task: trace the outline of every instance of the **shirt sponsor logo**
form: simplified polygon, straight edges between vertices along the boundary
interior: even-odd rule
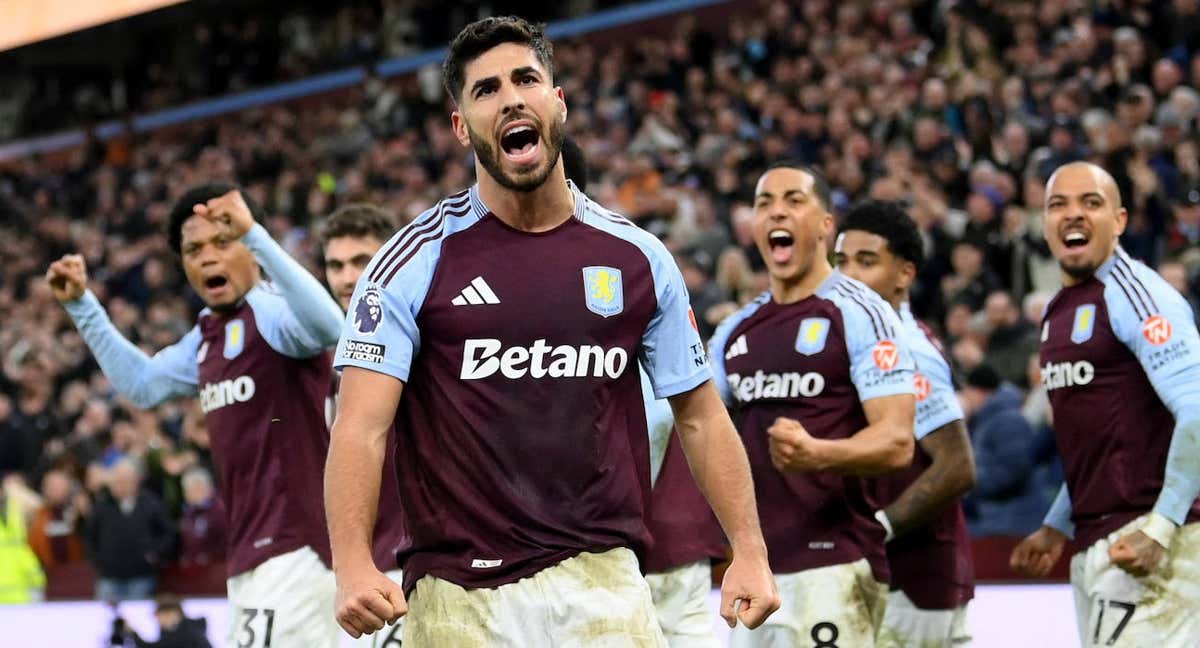
[[[1075,312],[1070,340],[1076,344],[1081,344],[1091,339],[1094,329],[1096,306],[1093,304],[1085,304],[1078,307]]]
[[[930,395],[932,390],[932,386],[929,380],[923,375],[917,372],[914,376],[914,382],[916,395],[916,399],[919,403],[925,401]]]
[[[353,323],[355,331],[360,334],[369,336],[374,335],[383,324],[383,313],[381,296],[377,287],[370,287],[365,290],[359,298],[354,307],[354,318]]]
[[[1170,321],[1162,315],[1154,315],[1145,320],[1142,326],[1142,331],[1143,335],[1148,342],[1155,346],[1159,346],[1169,341],[1172,337],[1173,331]]]
[[[344,348],[343,357],[352,360],[362,362],[379,364],[383,362],[386,349],[385,345],[347,340]]]
[[[825,379],[821,374],[814,372],[801,373],[797,372],[777,373],[767,373],[759,370],[752,376],[743,376],[739,374],[727,374],[727,381],[731,391],[738,401],[743,402],[772,398],[785,398],[816,397],[824,391]]]
[[[1041,373],[1043,383],[1048,392],[1059,388],[1089,385],[1095,377],[1095,369],[1091,362],[1085,361],[1050,363],[1042,368]]]
[[[503,563],[503,559],[473,559],[471,563],[471,567],[477,569],[488,569],[498,567]]]
[[[824,349],[830,326],[830,320],[826,318],[805,318],[800,324],[794,349],[801,354],[810,356],[819,353]]]
[[[605,318],[620,314],[623,310],[623,295],[621,270],[605,266],[590,266],[582,268],[586,305],[589,310]]]
[[[244,348],[245,336],[245,326],[243,320],[239,319],[234,319],[226,324],[223,353],[224,359],[232,359],[238,356]]]
[[[623,374],[628,364],[628,353],[622,348],[606,348],[596,345],[584,345],[576,346],[564,345],[552,346],[547,344],[545,339],[538,339],[529,347],[516,346],[505,348],[498,339],[467,339],[464,346],[460,380],[475,380],[488,378],[498,373],[509,379],[521,379],[527,376],[536,379],[545,378],[607,377],[615,380]]]
[[[238,403],[245,403],[253,398],[256,388],[254,380],[248,376],[241,376],[234,379],[228,379],[218,382],[205,384],[200,391],[201,410],[206,414],[221,408]]]
[[[875,365],[882,371],[890,371],[897,365],[899,358],[899,350],[895,343],[889,340],[882,340],[877,343],[872,351],[872,355]]]

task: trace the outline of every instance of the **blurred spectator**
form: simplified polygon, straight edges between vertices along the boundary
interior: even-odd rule
[[[45,583],[45,576],[27,540],[28,523],[32,513],[40,504],[40,498],[25,485],[23,478],[16,474],[6,474],[0,482],[0,604],[25,604],[42,600]]]
[[[1031,478],[1033,474],[1032,456],[1036,434],[1022,415],[1022,393],[1011,384],[1002,381],[998,373],[983,363],[967,374],[963,394],[976,465],[976,484],[966,500],[969,529],[973,535],[999,535],[1022,536],[1038,528],[1050,503]]]
[[[985,251],[978,243],[964,240],[955,245],[951,254],[951,262],[952,272],[942,280],[943,297],[946,303],[963,303],[973,311],[981,309],[987,296],[999,288],[1000,283],[992,269],[984,265]]]
[[[96,585],[96,599],[109,602],[151,598],[157,588],[157,569],[171,554],[175,541],[175,528],[158,497],[140,489],[141,476],[138,467],[132,459],[119,459],[112,467],[107,485],[107,494],[98,499],[88,520],[87,535],[90,557],[99,576]]]
[[[173,595],[159,595],[156,599],[154,616],[159,625],[159,638],[155,641],[144,640],[131,629],[121,616],[114,617],[112,632],[108,645],[113,648],[212,648],[207,638],[207,620],[203,618],[189,618],[185,616],[180,600]]]
[[[56,566],[83,561],[85,557],[85,543],[83,534],[84,520],[90,510],[90,502],[86,494],[67,472],[53,468],[46,472],[42,479],[42,504],[35,514],[29,533],[29,543],[46,570]]]
[[[199,467],[193,467],[183,474],[182,484],[185,501],[180,527],[180,545],[179,564],[184,567],[203,566],[224,561],[226,542],[226,521],[224,509],[215,495],[212,478],[208,471]]]
[[[1001,379],[1025,389],[1029,387],[1027,370],[1028,358],[1037,355],[1040,343],[1038,330],[1026,319],[1006,291],[996,291],[988,296],[984,308],[985,319],[989,332],[983,361],[1000,375]]]

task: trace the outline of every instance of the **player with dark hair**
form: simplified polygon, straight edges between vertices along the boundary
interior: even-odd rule
[[[221,487],[218,491],[228,515],[228,595],[232,609],[229,645],[337,646],[338,630],[330,618],[335,593],[321,503],[321,474],[329,440],[323,410],[332,375],[326,350],[336,344],[342,313],[317,280],[282,249],[258,221],[258,209],[230,184],[209,184],[193,188],[178,199],[170,215],[168,237],[181,259],[186,278],[206,305],[195,327],[180,340],[151,357],[122,337],[87,286],[86,268],[80,255],[68,255],[50,265],[46,277],[56,298],[63,304],[115,389],[139,407],[150,408],[170,399],[198,396],[205,414]]]
[[[1044,236],[1062,271],[1063,287],[1047,305],[1041,336],[1042,378],[1050,399],[1058,449],[1063,461],[1065,482],[1040,528],[1015,547],[1010,560],[1014,570],[1043,578],[1060,559],[1070,537],[1082,549],[1071,560],[1078,626],[1083,645],[1189,647],[1200,641],[1200,616],[1194,612],[1200,593],[1200,451],[1200,339],[1189,303],[1154,271],[1129,257],[1117,242],[1129,219],[1114,179],[1104,169],[1086,162],[1059,166],[1046,185]]]
[[[908,303],[909,290],[924,259],[923,246],[917,226],[897,203],[865,200],[845,214],[835,247],[835,263],[840,271],[870,287],[897,310],[916,363],[915,383],[917,402],[914,428],[917,445],[913,463],[907,470],[870,480],[872,494],[877,503],[887,506],[874,514],[886,530],[887,551],[892,587],[878,645],[899,648],[907,646],[948,646],[970,640],[966,627],[966,605],[973,595],[973,560],[960,499],[974,483],[973,455],[948,363],[936,336],[913,316]]]
[[[348,309],[355,286],[371,259],[396,230],[393,217],[386,211],[374,205],[363,203],[353,203],[336,209],[318,228],[318,236],[321,243],[326,281],[343,310]],[[403,584],[403,574],[397,563],[397,554],[402,549],[406,538],[400,508],[394,456],[390,452],[385,455],[377,517],[372,543],[375,566],[397,584]],[[392,625],[387,631],[359,637],[356,644],[375,648],[386,648],[393,644],[399,645],[403,630],[402,620]],[[328,418],[331,424],[335,413],[338,382],[335,376],[329,401]],[[371,320],[371,312],[360,314],[359,319]],[[394,441],[389,432],[389,447]]]
[[[790,163],[773,165],[758,181],[754,201],[753,235],[769,271],[769,290],[720,324],[709,345],[717,383],[733,411],[752,465],[756,493],[771,562],[781,594],[782,608],[757,631],[733,630],[734,647],[824,645],[872,647],[886,607],[888,573],[883,530],[875,518],[862,477],[907,468],[913,456],[914,369],[903,328],[894,310],[869,288],[830,267],[825,251],[833,226],[822,179],[814,170]]]
[[[648,542],[643,509],[649,494],[648,435],[637,364],[644,365],[658,398],[669,398],[689,464],[730,537],[735,555],[723,585],[722,613],[728,622],[757,626],[777,605],[744,451],[713,386],[707,358],[690,315],[686,287],[666,248],[654,237],[592,201],[566,181],[560,155],[566,110],[562,89],[554,86],[550,44],[541,29],[517,18],[501,17],[472,22],[453,40],[444,66],[446,86],[456,105],[450,119],[459,142],[474,149],[478,184],[439,203],[390,239],[374,258],[355,292],[335,363],[343,370],[341,397],[326,473],[327,510],[338,581],[338,621],[351,635],[373,632],[412,608],[405,629],[405,645],[584,645],[663,646],[650,597],[635,556]],[[387,439],[394,424],[402,512],[413,545],[403,552],[405,580],[403,592],[373,567],[369,548]]]

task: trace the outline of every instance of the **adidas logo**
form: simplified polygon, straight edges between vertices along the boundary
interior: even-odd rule
[[[477,276],[450,302],[456,306],[490,304],[501,304],[500,300],[484,280],[481,276]]]
[[[725,355],[726,360],[742,355],[748,352],[748,347],[745,335],[740,335],[731,346],[730,345]]]

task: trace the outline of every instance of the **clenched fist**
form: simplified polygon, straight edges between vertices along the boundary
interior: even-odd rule
[[[407,612],[407,604],[401,587],[372,566],[351,572],[340,572],[336,574],[337,585],[336,618],[340,626],[349,634],[356,639],[365,634],[370,634],[392,624]]]
[[[209,200],[205,203],[199,203],[193,206],[193,213],[206,218],[215,223],[226,225],[234,238],[239,239],[249,232],[255,223],[253,215],[239,190],[234,189],[223,195]]]
[[[768,430],[770,455],[773,465],[782,472],[799,471],[816,471],[828,468],[823,456],[820,452],[822,442],[812,437],[800,422],[790,418],[778,417]]]
[[[51,288],[54,297],[61,303],[77,300],[82,297],[86,289],[87,281],[87,275],[86,264],[82,256],[77,254],[68,254],[51,264],[46,273],[46,279]]]

